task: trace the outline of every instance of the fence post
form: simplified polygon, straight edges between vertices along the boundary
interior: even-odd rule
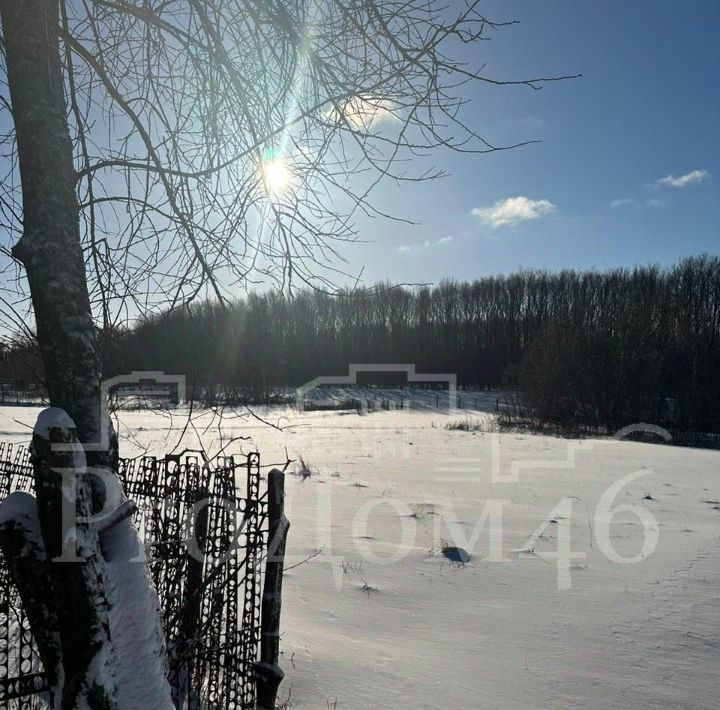
[[[180,621],[179,648],[173,649],[178,657],[172,660],[177,662],[179,690],[191,704],[199,702],[198,692],[203,680],[195,678],[193,672],[194,661],[200,641],[204,584],[203,572],[209,536],[209,491],[197,480],[201,472],[207,472],[199,467],[195,471],[195,489],[192,493],[192,520],[188,519],[188,539],[193,541],[187,548],[188,563],[185,587],[185,603]]]
[[[282,594],[283,568],[287,535],[290,525],[284,514],[284,473],[274,468],[268,475],[268,547],[261,610],[261,647],[260,660],[255,666],[257,689],[257,710],[274,710],[279,685],[285,675],[278,663],[279,653],[279,634]]]

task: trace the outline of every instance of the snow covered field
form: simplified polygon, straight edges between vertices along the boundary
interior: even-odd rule
[[[291,691],[290,707],[312,710],[450,709],[642,708],[716,708],[720,650],[720,452],[607,440],[576,440],[493,432],[493,414],[472,415],[484,432],[449,431],[444,411],[314,412],[261,408],[255,412],[283,429],[274,429],[251,416],[195,414],[181,447],[193,447],[201,439],[212,455],[233,437],[251,436],[230,446],[233,452],[258,448],[265,464],[303,458],[307,472],[288,477],[287,514],[291,521],[287,567],[283,610],[283,699]],[[121,414],[123,455],[132,455],[147,447],[161,455],[177,444],[184,417],[139,412]],[[38,409],[0,408],[2,440],[27,442]],[[467,565],[452,564],[439,550],[450,543],[465,548],[473,556]]]

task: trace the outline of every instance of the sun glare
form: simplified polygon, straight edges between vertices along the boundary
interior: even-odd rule
[[[265,189],[271,194],[277,195],[287,190],[291,185],[292,174],[285,160],[280,157],[274,157],[272,158],[263,160],[261,171]]]

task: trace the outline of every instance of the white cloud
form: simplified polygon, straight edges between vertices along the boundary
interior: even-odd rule
[[[506,226],[516,226],[522,222],[536,219],[540,217],[555,212],[556,206],[547,199],[534,200],[523,196],[518,196],[498,201],[489,207],[478,208],[472,209],[472,215],[478,217],[483,223],[495,228]]]
[[[613,200],[610,204],[610,208],[615,208],[629,205],[635,203],[635,198],[631,197],[627,197],[625,198],[621,198]]]
[[[453,241],[453,236],[446,236],[434,241],[426,241],[419,246],[413,246],[403,245],[396,247],[397,252],[405,253],[435,246],[443,246]]]
[[[655,187],[662,187],[683,188],[691,185],[700,183],[709,178],[709,174],[707,170],[695,170],[680,176],[669,175],[656,181],[653,185]]]
[[[385,122],[397,121],[394,104],[388,99],[377,96],[367,95],[357,95],[348,100],[339,110],[333,106],[326,112],[326,116],[334,122],[339,122],[342,115],[355,128],[369,128]]]
[[[648,199],[645,203],[645,206],[653,208],[663,207],[665,204],[663,201],[655,198],[650,198],[652,199]]]

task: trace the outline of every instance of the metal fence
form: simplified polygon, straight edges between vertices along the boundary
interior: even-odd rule
[[[248,710],[255,707],[254,664],[257,660],[260,630],[260,564],[267,548],[267,493],[261,494],[260,459],[255,453],[241,460],[226,456],[209,465],[200,455],[186,453],[161,459],[149,457],[121,461],[119,473],[128,495],[136,504],[135,523],[146,546],[150,571],[158,592],[168,648],[170,680],[176,705],[191,710]],[[28,623],[4,562],[0,559],[0,707],[10,710],[34,710],[45,707],[42,696],[46,682]],[[0,501],[14,490],[33,490],[33,472],[27,448],[0,443]],[[188,540],[195,540],[205,555],[204,561],[189,553]]]

